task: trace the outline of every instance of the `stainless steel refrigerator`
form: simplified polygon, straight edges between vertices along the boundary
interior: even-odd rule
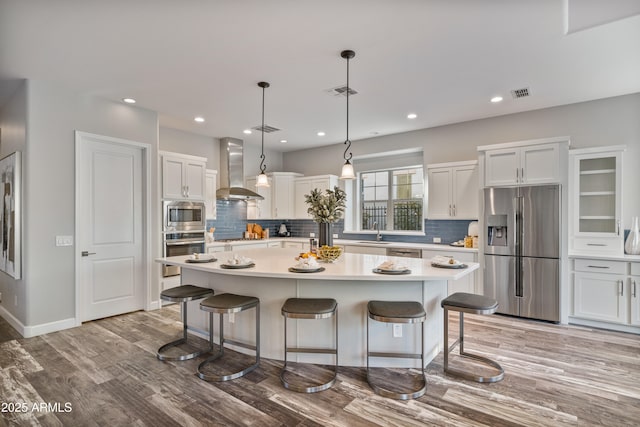
[[[484,271],[484,294],[497,300],[499,304],[497,312],[510,315],[559,322],[560,244],[560,193],[561,189],[559,185],[505,188],[489,188],[484,190],[484,224],[485,228],[484,249],[485,266]]]

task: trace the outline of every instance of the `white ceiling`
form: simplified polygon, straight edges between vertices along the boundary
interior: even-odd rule
[[[233,136],[252,144],[260,144],[259,131],[247,137],[241,130],[261,124],[261,79],[272,83],[266,94],[266,124],[283,130],[264,136],[267,149],[286,151],[343,142],[346,135],[346,98],[329,96],[324,90],[346,84],[346,61],[339,56],[344,48],[357,52],[351,63],[350,85],[359,93],[350,98],[350,138],[356,140],[452,123],[632,93],[640,92],[640,0],[321,0],[55,0],[0,0],[0,78],[5,80],[0,92],[0,106],[12,88],[7,79],[23,78],[44,80],[86,93],[117,100],[129,96],[138,100],[136,106],[160,112],[160,125],[216,137]],[[530,97],[514,100],[509,91],[529,87]],[[490,104],[493,95],[503,95],[503,103]],[[195,115],[205,116],[205,124],[193,123]],[[405,118],[411,111],[419,116],[412,121]],[[327,132],[323,138],[315,134],[320,130]]]

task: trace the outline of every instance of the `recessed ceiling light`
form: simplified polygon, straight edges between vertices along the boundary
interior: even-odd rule
[[[285,143],[289,142],[285,139],[283,139],[279,141],[281,142],[279,143]]]
[[[242,131],[244,132],[242,133],[247,134],[252,134],[252,131],[250,129],[246,129]]]
[[[320,131],[316,133],[318,134],[316,135],[321,136],[325,136],[325,132]]]
[[[413,113],[411,113],[407,115],[408,120],[409,119],[413,119],[417,118],[417,114]]]
[[[203,117],[197,116],[199,117],[195,117],[194,120],[195,121],[199,123],[205,122],[205,119]]]
[[[132,98],[123,98],[122,101],[129,104],[133,104],[136,103],[136,100]]]
[[[500,96],[496,96],[492,97],[490,101],[493,103],[497,103],[502,101],[504,99]]]

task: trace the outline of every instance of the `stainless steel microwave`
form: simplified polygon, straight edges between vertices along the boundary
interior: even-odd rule
[[[180,231],[205,230],[206,224],[205,206],[204,202],[178,201],[163,201],[163,231]]]

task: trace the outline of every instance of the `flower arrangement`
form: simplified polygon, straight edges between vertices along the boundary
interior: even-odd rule
[[[305,201],[309,206],[307,212],[312,216],[314,221],[318,223],[333,223],[342,218],[345,209],[346,193],[336,185],[333,190],[327,189],[324,194],[320,189],[313,189],[310,194],[305,194]]]

